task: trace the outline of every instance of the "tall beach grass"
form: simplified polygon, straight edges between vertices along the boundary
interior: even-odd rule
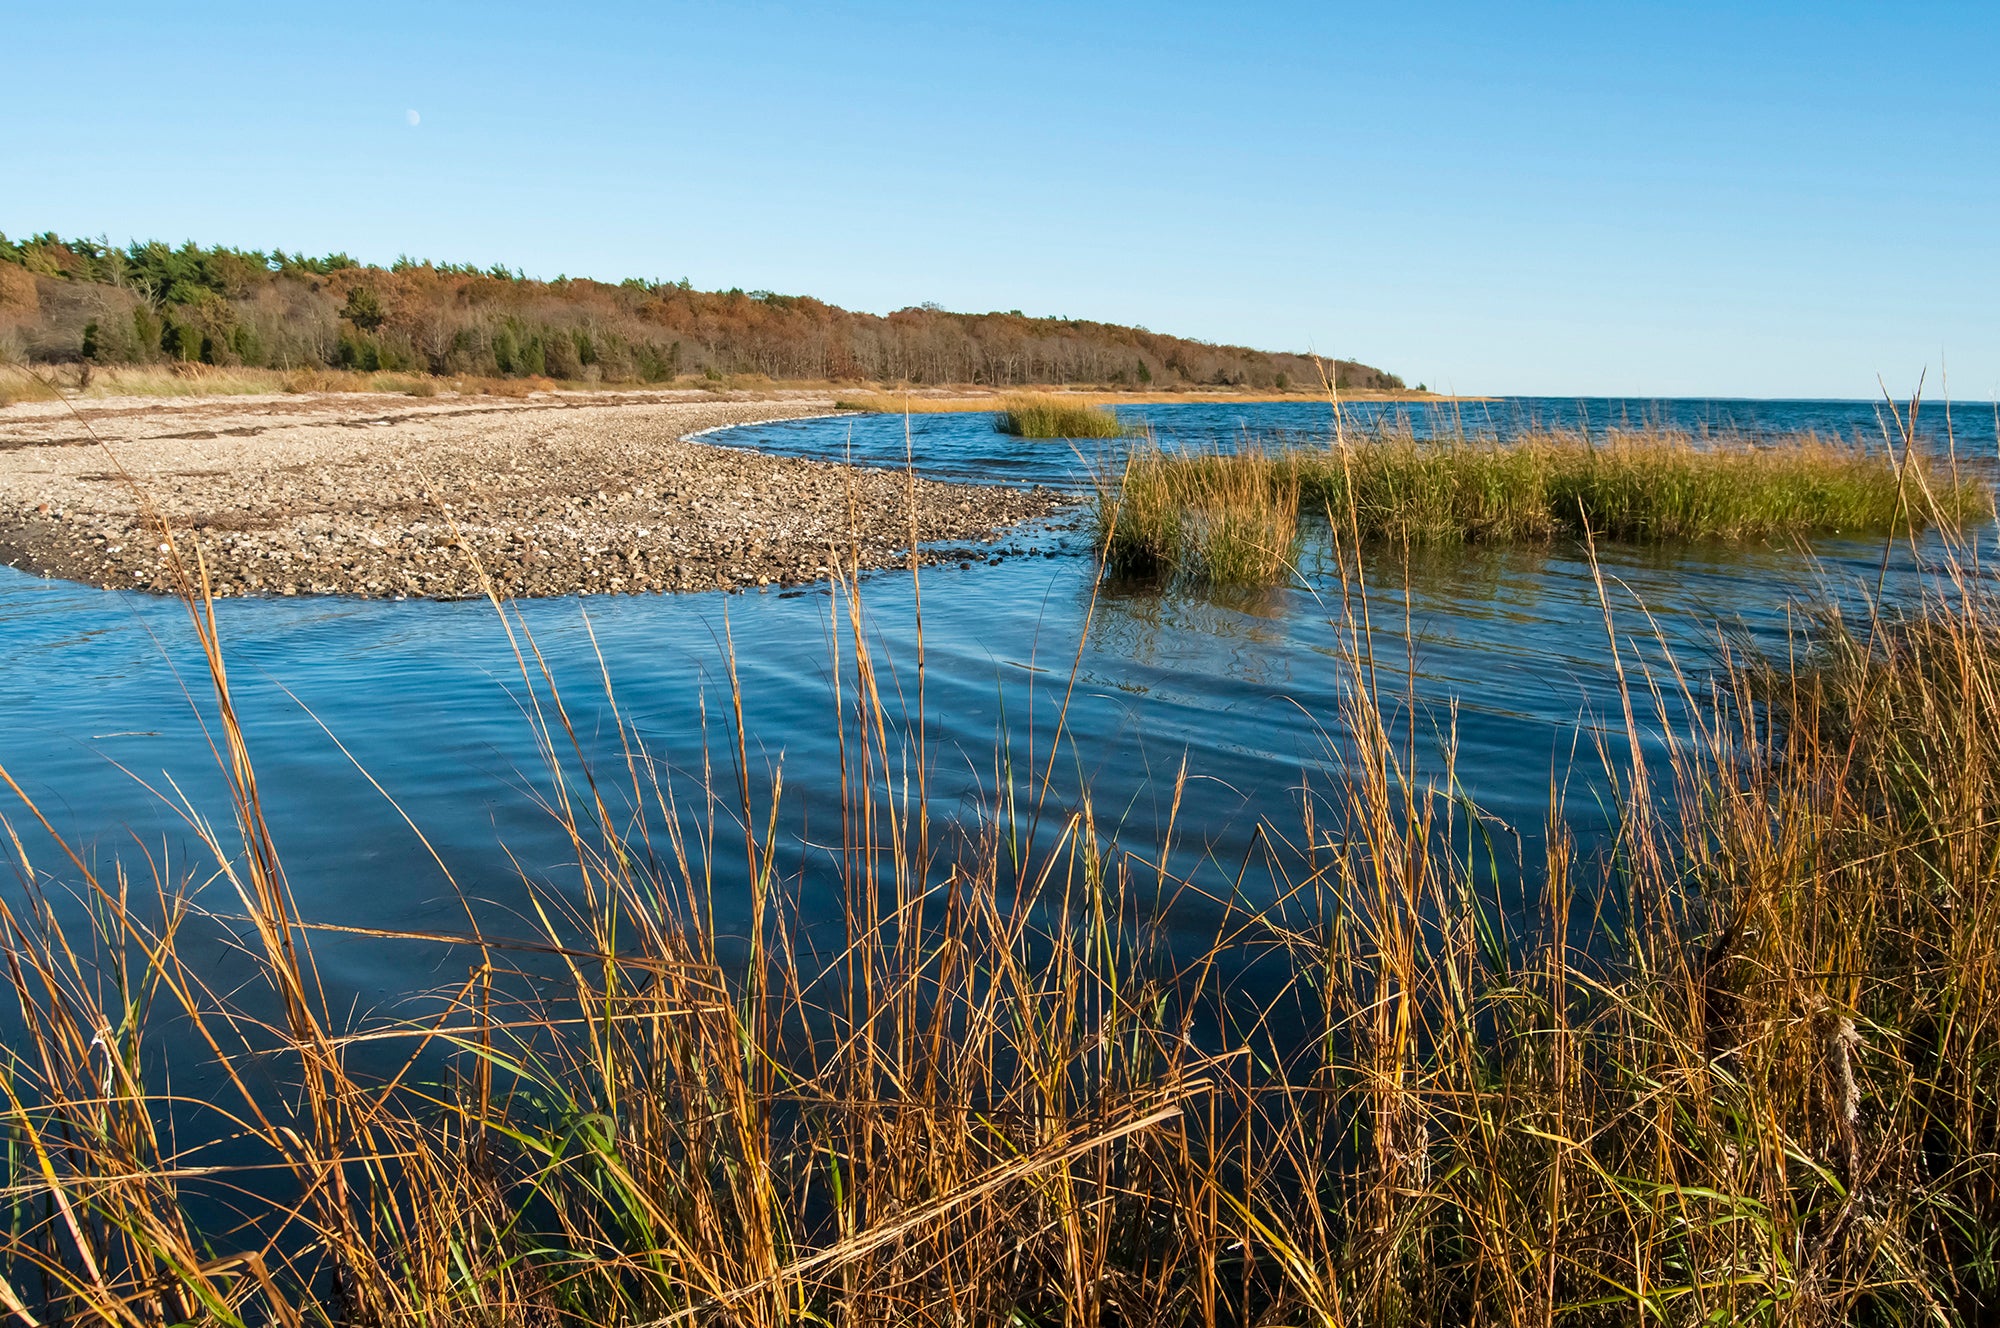
[[[931,807],[922,703],[900,705],[850,570],[830,606],[844,807],[827,846],[840,919],[815,930],[781,780],[753,780],[739,697],[681,789],[621,721],[606,768],[587,762],[526,625],[500,601],[545,767],[538,792],[573,847],[561,879],[524,885],[530,930],[415,935],[301,913],[267,824],[197,566],[181,561],[230,799],[226,818],[199,818],[215,880],[199,897],[156,861],[100,872],[84,853],[26,865],[30,883],[0,897],[7,988],[18,1008],[0,1067],[8,1171],[0,1199],[0,1307],[24,1323],[1244,1325],[1985,1323],[2000,1286],[2000,622],[2000,606],[1961,559],[1900,610],[1804,625],[1792,651],[1725,656],[1708,676],[1644,671],[1605,612],[1626,706],[1600,740],[1618,814],[1609,843],[1577,843],[1553,794],[1544,854],[1522,898],[1496,895],[1491,829],[1459,786],[1448,722],[1424,738],[1399,668],[1377,669],[1354,545],[1339,543],[1342,706],[1338,774],[1259,820],[1258,857],[1210,880],[1164,843],[1124,844],[1084,789],[1049,795],[1070,737],[1061,727],[952,817]],[[389,1016],[365,1018],[321,997],[312,947],[334,925],[429,954],[446,985]],[[221,938],[237,949],[226,989],[195,956]],[[1166,792],[1177,810],[1200,793],[1187,777]],[[9,774],[20,817],[40,815]],[[718,929],[718,901],[746,920]]]

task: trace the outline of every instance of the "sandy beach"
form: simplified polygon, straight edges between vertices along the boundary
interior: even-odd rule
[[[1056,493],[916,480],[895,472],[767,456],[689,437],[725,425],[829,413],[831,397],[776,392],[757,399],[719,399],[711,393],[656,392],[419,398],[353,394],[93,399],[83,403],[21,402],[0,411],[0,560],[29,571],[112,588],[170,590],[154,513],[200,547],[217,594],[457,597],[481,594],[480,566],[503,594],[532,596],[788,585],[823,578],[837,550],[866,569],[902,563],[914,500],[921,541],[981,544],[1062,505]]]

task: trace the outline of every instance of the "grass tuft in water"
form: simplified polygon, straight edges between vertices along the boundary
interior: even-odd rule
[[[1121,573],[1161,576],[1218,587],[1268,585],[1296,565],[1300,542],[1301,481],[1298,467],[1286,456],[1252,448],[1231,455],[1211,452],[1172,454],[1151,450],[1136,454],[1116,483],[1100,482],[1095,507],[1100,543],[1110,568]]]
[[[1886,452],[1806,435],[1766,446],[1740,441],[1701,441],[1669,431],[1620,434],[1600,443],[1568,434],[1539,434],[1504,443],[1471,440],[1421,441],[1405,433],[1387,432],[1346,447],[1183,453],[1145,446],[1132,452],[1121,476],[1097,486],[1095,520],[1106,563],[1117,570],[1157,570],[1203,582],[1238,583],[1255,565],[1208,555],[1208,531],[1227,525],[1277,530],[1270,508],[1292,494],[1306,513],[1324,516],[1345,536],[1413,545],[1540,541],[1584,535],[1629,542],[1774,539],[1827,534],[1865,535],[1960,524],[1993,510],[1985,483],[1944,473],[1918,452],[1902,463]],[[1273,559],[1266,577],[1286,564]]]
[[[995,429],[1000,433],[1032,439],[1073,439],[1122,437],[1126,431],[1113,412],[1105,407],[1044,393],[1021,393],[1003,398],[995,419]]]

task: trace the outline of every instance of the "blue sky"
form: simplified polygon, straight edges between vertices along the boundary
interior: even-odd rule
[[[1352,356],[1461,392],[1862,397],[1948,365],[1953,396],[1985,400],[2000,390],[2000,6],[1851,4],[1241,5],[1122,4],[164,5],[112,2],[89,9],[10,4],[6,134],[0,137],[0,231],[92,234],[511,264],[536,275],[646,276],[803,293],[878,312],[921,302],[1128,321],[1214,340]]]

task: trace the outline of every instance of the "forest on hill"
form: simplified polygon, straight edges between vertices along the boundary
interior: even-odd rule
[[[0,233],[0,359],[96,365],[187,362],[289,369],[338,368],[372,371],[650,383],[751,374],[782,380],[984,385],[1081,384],[1169,389],[1181,386],[1301,389],[1318,383],[1319,370],[1310,356],[1211,344],[1128,326],[1006,312],[966,315],[927,305],[879,315],[850,311],[810,297],[755,291],[700,291],[683,282],[530,279],[505,268],[400,260],[386,269],[336,254],[323,257],[153,242],[116,245],[47,234],[13,242]],[[1353,361],[1335,361],[1337,383],[1347,389],[1401,389],[1399,377]]]

